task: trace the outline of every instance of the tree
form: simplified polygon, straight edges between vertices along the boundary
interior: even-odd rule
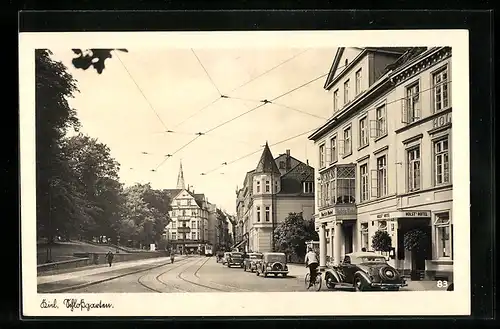
[[[422,229],[418,228],[414,228],[404,234],[403,239],[404,248],[412,253],[412,262],[411,267],[412,265],[412,271],[411,273],[412,279],[419,279],[419,275],[416,271],[416,265],[417,253],[427,251],[428,242],[429,236]]]
[[[377,251],[387,252],[391,250],[392,244],[392,240],[390,236],[387,232],[388,231],[377,230],[379,231],[376,231],[372,239],[372,248]]]
[[[311,240],[316,240],[319,238],[317,232],[315,231],[314,220],[304,220],[301,213],[290,213],[284,221],[277,226],[274,233],[275,243],[277,250],[287,253],[289,255],[295,255],[298,257],[304,257],[306,250],[305,242]]]
[[[74,176],[67,164],[67,159],[60,146],[61,140],[69,128],[78,130],[79,122],[76,116],[76,111],[70,107],[68,101],[78,90],[75,81],[62,63],[52,60],[50,51],[38,48],[35,52],[35,81],[36,85],[35,94],[36,136],[36,160],[37,164],[36,181],[37,211],[37,234],[39,238],[47,238],[49,246],[47,257],[47,261],[51,261],[50,246],[54,241],[55,236],[60,233],[71,229],[71,219],[77,216],[75,207],[81,200],[74,185]]]
[[[79,49],[71,49],[77,56],[73,58],[72,62],[75,68],[80,69],[86,70],[92,66],[96,70],[98,74],[102,73],[105,67],[105,62],[108,58],[112,58],[112,51],[128,52],[128,49],[89,49],[85,50]]]

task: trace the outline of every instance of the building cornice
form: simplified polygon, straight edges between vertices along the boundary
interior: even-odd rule
[[[427,52],[425,52],[419,56],[409,63],[405,64],[401,67],[397,69],[393,72],[392,78],[393,82],[397,85],[402,83],[439,62],[451,57],[452,53],[451,47],[437,47],[431,49]]]

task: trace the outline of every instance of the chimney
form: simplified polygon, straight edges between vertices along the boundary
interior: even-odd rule
[[[287,171],[291,169],[290,153],[290,151],[288,148],[286,151],[286,169]]]
[[[307,158],[306,161],[306,163],[309,167],[309,162]]]

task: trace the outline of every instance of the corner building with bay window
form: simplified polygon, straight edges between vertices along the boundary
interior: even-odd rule
[[[309,137],[315,144],[318,151],[316,170],[316,206],[315,221],[320,240],[320,266],[325,267],[328,258],[337,264],[350,252],[372,249],[372,238],[377,230],[386,230],[391,237],[393,252],[386,254],[391,265],[406,273],[412,272],[426,278],[453,280],[453,250],[451,148],[451,47],[413,47],[409,48],[339,48],[324,87],[333,96],[333,116]],[[419,251],[406,251],[404,243],[404,234],[418,227],[426,238],[421,240]]]

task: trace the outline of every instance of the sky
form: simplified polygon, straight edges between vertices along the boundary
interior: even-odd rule
[[[331,114],[331,94],[322,89],[337,48],[215,49],[178,49],[168,48],[146,49],[128,48],[128,53],[113,53],[113,57],[106,61],[106,67],[101,75],[91,68],[85,71],[72,67],[71,60],[74,55],[69,48],[52,49],[54,59],[62,62],[77,81],[79,92],[69,102],[76,111],[82,125],[81,131],[108,145],[112,155],[120,164],[120,180],[127,186],[136,183],[150,183],[154,189],[175,188],[181,160],[186,183],[197,193],[204,193],[210,202],[231,213],[235,213],[236,188],[241,187],[246,173],[256,167],[264,145],[267,141],[275,158],[289,149],[292,156],[304,162],[314,157],[313,142],[308,140],[309,131],[322,125]],[[286,95],[247,114],[242,114],[262,104],[260,100],[271,100],[286,93]],[[276,145],[272,145],[300,134],[304,135]],[[199,132],[206,133],[187,145]],[[230,98],[220,98],[221,94]]]

